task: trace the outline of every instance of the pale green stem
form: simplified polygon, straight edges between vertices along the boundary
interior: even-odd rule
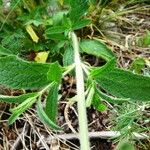
[[[88,134],[88,130],[87,117],[86,109],[84,89],[84,77],[82,67],[82,63],[80,58],[79,49],[79,45],[77,37],[75,33],[73,32],[71,32],[71,36],[73,44],[74,51],[75,57],[75,66],[76,78],[77,94],[77,102],[78,110],[79,128],[80,144],[80,150],[90,150],[90,146]]]
[[[75,68],[75,64],[73,64],[69,66],[68,65],[67,70],[61,75],[64,76],[66,75]]]

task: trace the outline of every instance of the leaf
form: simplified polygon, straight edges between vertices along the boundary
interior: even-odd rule
[[[16,107],[10,110],[13,114],[9,117],[8,122],[9,125],[15,122],[18,117],[25,111],[32,106],[35,101],[36,101],[36,97],[39,95],[37,93],[35,96],[31,97],[28,98],[19,105]]]
[[[150,44],[150,31],[147,31],[145,36],[143,38],[143,45],[145,46],[149,46]]]
[[[24,42],[24,46],[26,50],[32,50],[36,52],[37,51],[44,51],[47,47],[48,46],[42,43],[43,42],[35,43],[33,42],[29,39],[25,39]]]
[[[147,101],[149,101],[150,99],[150,77],[134,74],[131,72],[120,69],[114,67],[114,60],[113,60],[109,62],[104,66],[96,69],[94,69],[91,73],[91,77],[105,90],[109,93],[117,97],[122,98],[130,98],[134,100]]]
[[[90,107],[92,103],[93,97],[94,97],[95,89],[93,86],[91,86],[88,93],[86,100],[86,107]]]
[[[108,107],[101,102],[101,97],[96,93],[95,92],[93,99],[92,104],[96,109],[97,110],[101,112],[106,110],[107,108]]]
[[[7,56],[5,57],[0,57],[0,84],[7,86],[11,88],[20,89],[36,89],[41,88],[49,84],[49,82],[47,79],[47,73],[51,64],[43,64],[31,62],[25,61],[15,56]]]
[[[115,56],[111,50],[103,43],[99,41],[93,40],[92,40],[86,39],[88,40],[84,40],[80,42],[80,46],[83,52],[99,57],[100,57],[106,60],[107,61],[111,60],[111,59],[115,58]]]
[[[124,141],[120,141],[118,145],[116,146],[115,150],[135,150],[135,149],[134,145],[127,141],[123,140]]]
[[[90,24],[91,24],[91,20],[87,19],[84,19],[80,20],[73,25],[72,30],[75,30],[80,29]]]
[[[146,47],[150,46],[150,31],[147,30],[145,34],[142,36],[138,38],[137,39],[137,43],[139,46]]]
[[[101,112],[106,111],[107,110],[107,106],[105,104],[101,103],[97,104],[96,108],[95,106],[96,110],[97,110]]]
[[[109,102],[109,103],[116,104],[122,104],[124,102],[129,102],[130,100],[130,98],[125,98],[127,99],[123,98],[118,98],[111,96],[108,95],[102,92],[101,92],[98,88],[96,92],[98,92],[95,94],[99,94],[98,95],[101,100],[105,100]]]
[[[62,23],[64,16],[65,15],[69,12],[67,11],[60,11],[56,13],[52,16],[53,18],[52,17],[53,21],[53,25],[56,26]]]
[[[130,70],[134,71],[135,73],[140,74],[142,73],[142,69],[144,69],[144,68],[146,64],[146,63],[145,59],[141,58],[138,58],[134,60],[131,65]]]
[[[56,81],[54,82],[60,83],[61,82],[62,74],[62,70],[58,62],[56,62],[52,64],[51,65],[49,68],[49,70],[47,76],[48,80],[51,82]]]
[[[60,54],[60,50],[64,47],[67,42],[68,41],[62,40],[58,41],[60,42],[57,41],[57,43],[53,43],[51,44],[51,48],[50,52],[53,54]],[[58,59],[57,58],[57,60],[58,60]]]
[[[66,48],[66,49],[63,56],[63,64],[64,66],[68,66],[74,63],[74,52],[72,47],[70,47]]]
[[[38,27],[38,26],[43,24],[43,21],[41,20],[36,20],[32,19],[30,20],[25,24],[28,25],[33,24],[34,26]]]
[[[2,37],[1,45],[7,49],[9,49],[6,51],[10,51],[10,55],[11,54],[17,55],[19,53],[23,46],[25,46],[23,42],[25,39],[26,38],[23,30],[19,29],[16,29],[16,30],[12,32],[13,31],[9,31],[5,32],[5,33]]]
[[[69,3],[71,7],[69,14],[69,17],[74,24],[77,20],[78,20],[83,16],[85,15],[88,9],[88,0],[69,0]]]
[[[42,63],[46,63],[47,57],[48,59],[49,52],[38,52],[35,58],[33,59],[37,62]]]
[[[37,93],[29,93],[27,94],[23,94],[18,96],[14,96],[0,95],[0,102],[14,103],[21,103],[27,99],[31,97],[33,97],[37,95]]]
[[[0,45],[0,55],[11,55],[13,53],[11,51],[7,49]]]
[[[55,124],[55,123],[51,121],[44,111],[42,107],[42,105],[40,101],[41,100],[38,100],[37,105],[37,113],[41,121],[45,124],[53,129],[57,130],[61,130],[61,128]]]
[[[57,34],[46,34],[44,35],[46,39],[57,40],[66,40],[67,38],[66,39],[65,35],[59,33]]]
[[[39,38],[36,34],[31,25],[27,25],[26,28],[26,30],[29,34],[32,39],[35,43],[38,43]]]
[[[58,106],[57,107],[58,103],[58,88],[59,84],[55,82],[54,82],[50,88],[49,87],[49,92],[46,100],[46,104],[45,111],[47,115],[51,120],[52,121],[55,123],[56,123],[56,121]]]
[[[53,27],[48,28],[45,32],[47,34],[45,35],[56,34],[65,32],[67,28],[63,26],[55,26]]]

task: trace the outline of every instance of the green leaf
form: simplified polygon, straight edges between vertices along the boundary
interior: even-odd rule
[[[105,104],[101,103],[100,103],[95,107],[96,109],[97,110],[101,112],[106,111],[107,110],[107,106]]]
[[[14,54],[9,50],[0,45],[0,55],[9,55]]]
[[[143,38],[143,45],[145,46],[149,46],[150,44],[150,31],[147,31],[144,37]]]
[[[78,20],[83,16],[85,15],[88,9],[88,0],[69,0],[69,3],[71,7],[69,14],[69,17],[74,24],[77,20]]]
[[[27,99],[31,97],[33,97],[37,95],[37,93],[29,93],[27,94],[23,94],[18,96],[14,96],[0,95],[0,102],[14,103],[21,103]]]
[[[58,106],[57,107],[58,103],[58,88],[59,84],[55,82],[54,82],[50,88],[49,87],[49,92],[46,100],[46,104],[45,111],[47,115],[51,120],[52,121],[55,123],[56,123],[57,114]]]
[[[22,89],[20,88],[27,89],[37,89],[45,86],[49,84],[49,82],[47,79],[47,73],[51,64],[43,64],[31,62],[25,61],[15,56],[7,56],[5,57],[0,57],[0,84],[7,86],[11,88]]]
[[[56,62],[52,64],[51,64],[49,68],[49,70],[47,76],[48,80],[51,82],[56,81],[54,82],[60,83],[61,81],[62,73],[62,69],[59,64],[60,63]]]
[[[9,54],[15,54],[16,56],[24,45],[23,44],[24,39],[26,38],[23,31],[19,29],[18,29],[16,30],[14,31],[16,32],[9,31],[8,33],[6,32],[4,37],[3,35],[3,38],[1,42],[2,46],[3,46],[9,50],[10,51],[12,52]]]
[[[120,142],[119,143],[116,147],[115,150],[135,150],[135,149],[134,145],[127,141],[124,140]]]
[[[95,108],[97,110],[101,112],[106,110],[107,108],[107,106],[102,103],[101,98],[97,93],[95,93],[93,99],[92,104]]]
[[[34,26],[38,27],[38,26],[43,24],[43,21],[41,20],[36,20],[32,19],[28,21],[25,25],[29,25],[33,24]]]
[[[63,64],[64,66],[68,66],[74,63],[74,52],[72,47],[70,47],[66,48],[66,49],[63,56]]]
[[[65,15],[69,12],[67,11],[61,11],[56,13],[52,16],[53,18],[52,17],[53,21],[53,25],[56,25],[54,26],[61,24],[64,17],[64,15]]]
[[[54,123],[54,122],[50,120],[48,116],[46,114],[42,107],[42,105],[40,99],[37,103],[37,113],[41,121],[45,124],[53,129],[57,130],[61,130],[61,128]]]
[[[142,73],[142,68],[143,70],[146,64],[146,61],[142,58],[138,58],[134,60],[131,65],[130,70],[134,71],[135,73],[140,74]]]
[[[77,21],[79,22],[74,23],[73,28],[72,26],[72,30],[75,30],[80,29],[90,24],[91,24],[91,20],[87,19],[83,19],[81,20]]]
[[[36,98],[38,95],[37,93],[35,96],[31,97],[28,98],[16,107],[10,110],[13,114],[12,114],[8,120],[8,123],[9,125],[15,122],[18,117],[29,108],[33,105],[34,102],[35,104]]]
[[[93,98],[94,96],[95,90],[94,86],[91,86],[88,93],[86,100],[86,107],[90,107],[92,103]]]
[[[109,93],[117,97],[122,98],[129,98],[134,100],[149,101],[150,99],[150,77],[134,74],[131,72],[120,69],[114,67],[114,60],[108,62],[105,66],[95,69],[91,72],[91,76],[100,86],[102,88],[108,92]]]
[[[67,42],[66,40],[60,40],[59,42],[51,44],[51,50],[50,48],[51,53],[57,54],[56,53],[60,54],[61,47],[62,48],[63,48]]]
[[[139,46],[143,46],[146,47],[150,46],[150,31],[147,30],[145,34],[141,37],[140,36],[137,40]]]
[[[115,56],[111,50],[112,49],[110,49],[103,43],[99,41],[93,40],[92,40],[86,39],[88,40],[84,40],[80,42],[80,46],[83,52],[99,57],[100,57],[106,60],[107,61],[111,60],[111,59],[115,58]]]
[[[97,96],[99,96],[101,100],[105,100],[109,102],[109,103],[116,104],[122,104],[124,102],[129,102],[130,100],[130,98],[125,98],[127,99],[123,98],[118,98],[111,96],[108,95],[102,92],[101,92],[98,88],[96,92],[98,93],[95,93],[99,95]]]
[[[55,26],[53,27],[48,28],[45,32],[47,34],[45,35],[56,34],[65,32],[67,28],[63,26]]]
[[[46,39],[57,40],[67,40],[67,37],[66,39],[65,35],[58,33],[60,34],[46,34],[44,35]]]

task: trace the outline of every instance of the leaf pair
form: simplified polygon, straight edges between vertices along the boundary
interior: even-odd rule
[[[49,93],[46,102],[46,106],[45,111],[43,114],[43,116],[47,115],[48,116],[42,119],[47,122],[53,122],[52,127],[53,127],[56,121],[57,113],[58,88],[61,81],[62,73],[62,69],[57,62],[55,63],[48,64],[44,64],[29,62],[23,60],[13,55],[11,56],[0,57],[0,83],[6,86],[13,88],[34,89],[38,89],[44,87],[46,87],[46,89],[44,89],[39,92],[33,93],[24,94],[19,96],[8,96],[0,95],[0,101],[8,102],[13,103],[19,103],[19,105],[15,108],[11,109],[12,114],[13,113],[9,119],[9,124],[11,124],[25,111],[30,108],[43,93],[46,90],[47,90],[47,86],[50,84]],[[41,117],[43,111],[39,105],[38,108],[38,112]],[[46,119],[49,118],[49,121]]]
[[[12,114],[8,120],[9,125],[10,124],[14,123],[19,116],[28,109],[39,99],[37,103],[37,113],[42,122],[44,123],[53,129],[58,130],[62,129],[56,125],[57,110],[58,96],[58,83],[54,82],[55,83],[51,83],[51,85],[49,89],[49,93],[47,97],[46,103],[46,107],[45,110],[44,110],[40,101],[40,98],[42,94],[42,92],[31,93],[25,94],[18,96],[8,96],[0,95],[0,101],[10,103],[18,103],[20,104],[16,107],[10,110],[12,113]]]
[[[86,13],[88,8],[88,0],[77,0],[75,1],[71,0],[67,0],[67,4],[69,4],[70,8],[69,12],[60,12],[54,15],[53,18],[54,26],[53,26],[49,28],[45,31],[45,37],[51,39],[57,39],[57,37],[61,37],[61,41],[62,40],[66,39],[65,35],[61,34],[63,33],[67,33],[74,30],[80,29],[91,23],[91,20],[87,19],[80,18],[83,16],[85,16]]]
[[[149,101],[150,99],[150,77],[134,74],[131,72],[120,69],[115,67],[116,63],[114,54],[112,52],[106,45],[99,41],[93,40],[85,40],[81,41],[80,46],[83,52],[99,57],[100,57],[107,61],[107,64],[101,67],[95,68],[91,71],[90,78],[94,79],[98,86],[104,89],[105,91],[114,96],[118,98],[114,98],[103,93],[98,90],[98,94],[101,98],[109,101],[110,102],[119,103],[125,101],[134,100]]]

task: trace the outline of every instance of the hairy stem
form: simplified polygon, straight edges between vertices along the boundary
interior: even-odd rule
[[[83,150],[90,150],[90,147],[88,133],[88,129],[87,118],[86,109],[84,89],[84,77],[82,67],[82,63],[80,58],[79,49],[79,45],[77,37],[75,33],[73,32],[71,32],[71,36],[73,44],[74,51],[75,55],[75,66],[76,76],[77,92],[77,100],[78,112],[79,118],[78,116],[79,122],[79,127],[80,143],[80,149]]]

